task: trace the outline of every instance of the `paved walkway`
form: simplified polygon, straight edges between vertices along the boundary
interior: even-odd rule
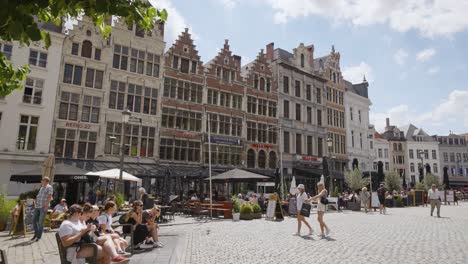
[[[331,212],[325,215],[325,220],[332,230],[330,238],[322,239],[317,235],[319,231],[315,213],[308,219],[316,232],[313,236],[294,237],[296,218],[287,218],[281,222],[258,220],[234,222],[227,220],[209,222],[195,221],[191,218],[176,217],[175,224],[161,227],[161,241],[167,246],[133,256],[130,263],[211,263],[360,263],[364,262],[375,263],[422,263],[426,264],[445,263],[455,264],[468,263],[468,203],[460,203],[460,206],[442,206],[442,218],[430,217],[428,207],[417,207],[388,209],[388,215],[381,215],[377,212],[368,214],[346,211],[342,213]],[[8,250],[9,264],[52,263],[59,263],[59,259],[54,236],[56,232],[47,232],[40,242],[30,244],[31,234],[24,238],[11,239],[4,233],[0,233],[0,248]]]

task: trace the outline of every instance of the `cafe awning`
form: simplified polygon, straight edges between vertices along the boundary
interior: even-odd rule
[[[104,178],[118,180],[120,176],[120,169],[108,169],[110,170],[106,170],[95,172],[89,172],[85,175],[96,175],[102,178]],[[124,171],[123,171],[122,175],[122,179],[125,181],[130,181],[137,182],[139,186],[140,185],[141,185],[142,180],[141,179],[130,174]]]
[[[212,180],[246,180],[250,179],[265,180],[269,180],[273,178],[258,174],[248,171],[240,169],[233,169],[231,170],[230,170],[212,177]],[[209,181],[209,178],[204,179]]]
[[[99,176],[96,176],[94,173],[88,174],[89,172],[74,166],[63,164],[55,164],[55,173],[54,182],[60,182],[83,181],[95,181],[99,179]],[[42,167],[35,168],[36,169],[12,175],[9,180],[11,181],[26,183],[40,183],[42,178]]]

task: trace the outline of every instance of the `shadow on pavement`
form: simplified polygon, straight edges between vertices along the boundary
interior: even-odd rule
[[[23,247],[28,246],[34,243],[34,241],[26,241],[24,242],[19,243],[12,245],[10,246],[12,247]]]

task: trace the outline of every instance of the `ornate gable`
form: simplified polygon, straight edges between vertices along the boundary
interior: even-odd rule
[[[270,82],[270,85],[273,85],[272,78],[273,73],[267,60],[266,54],[265,54],[263,48],[258,54],[256,59],[251,63],[247,66],[247,73],[245,79],[249,88],[252,88],[257,89],[259,88],[254,88],[256,82],[259,82],[259,78],[268,78]],[[275,87],[271,87],[269,91],[275,91],[276,89]],[[257,83],[257,86],[260,86],[259,83]]]
[[[165,54],[165,63],[166,67],[171,67],[174,56],[178,56],[179,57],[188,59],[192,61],[197,61],[197,70],[196,74],[202,75],[204,70],[203,64],[197,50],[193,40],[190,33],[188,32],[188,28],[185,28],[185,31],[181,33],[178,38],[168,50]]]
[[[230,50],[229,41],[230,40],[226,39],[223,47],[218,54],[214,59],[210,61],[209,65],[207,68],[207,73],[214,76],[223,77],[219,75],[221,69],[225,69],[232,72],[235,72],[235,81],[243,81],[240,73],[241,65],[241,57],[237,55],[233,55]]]
[[[300,44],[297,48],[293,49],[293,57],[291,58],[292,62],[295,66],[304,70],[308,72],[312,72],[314,68],[313,57],[314,47],[313,45],[307,46],[306,46],[302,43],[300,43]]]

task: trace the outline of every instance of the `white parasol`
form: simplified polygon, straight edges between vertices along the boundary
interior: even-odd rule
[[[291,182],[291,184],[289,192],[293,195],[297,193],[297,189],[295,177],[294,175]]]

